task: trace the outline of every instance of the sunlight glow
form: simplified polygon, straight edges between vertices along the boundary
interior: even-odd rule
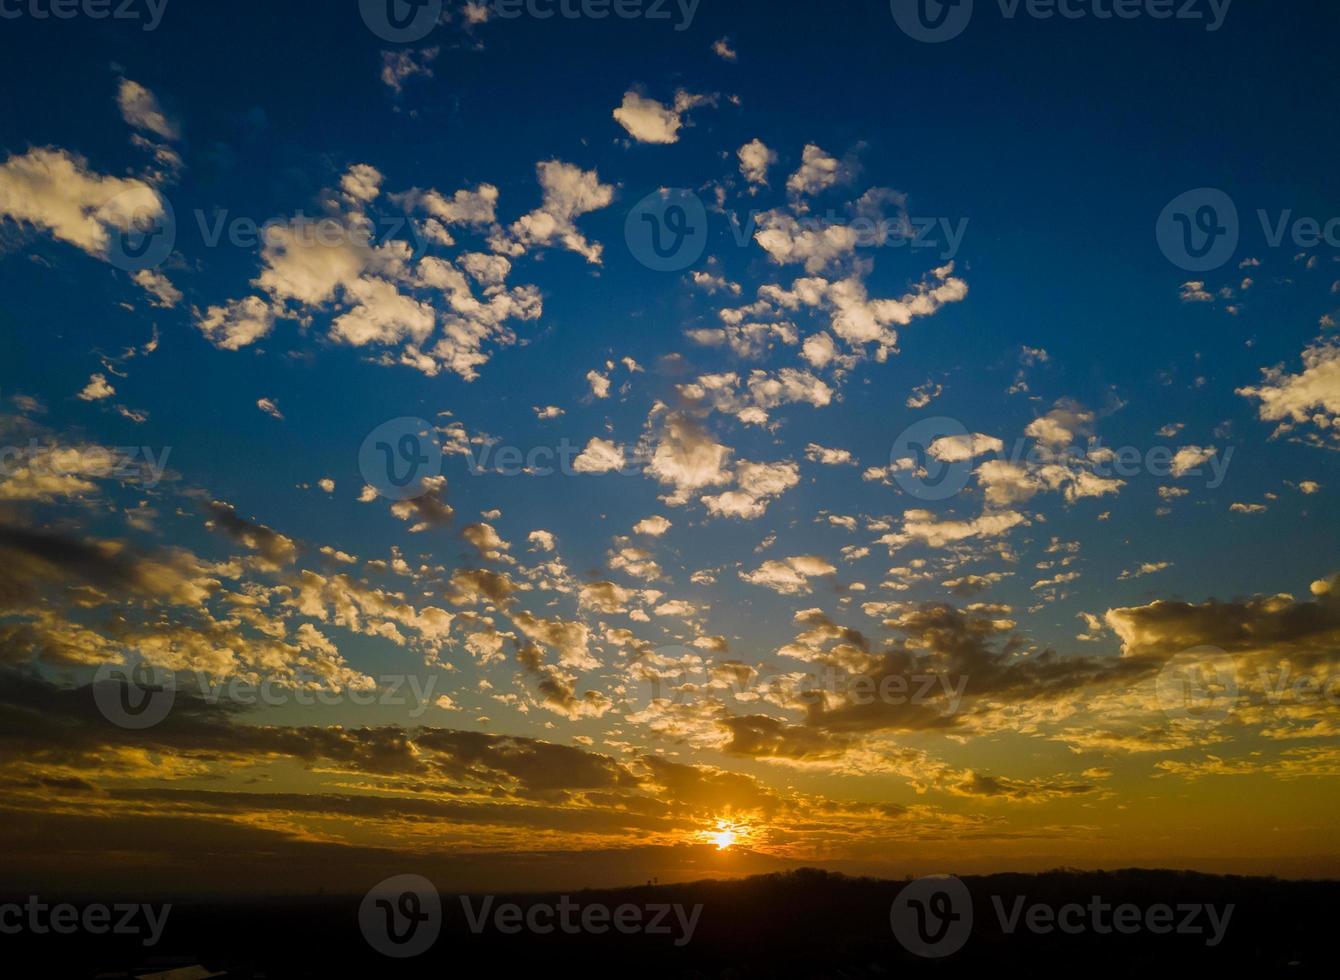
[[[734,830],[729,829],[726,829],[711,833],[707,836],[716,846],[720,850],[726,850],[737,842],[738,836]]]

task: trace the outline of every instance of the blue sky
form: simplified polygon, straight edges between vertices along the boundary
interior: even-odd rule
[[[1335,313],[1340,305],[1340,240],[1273,244],[1257,213],[1328,222],[1340,213],[1332,5],[1231,3],[1217,31],[1202,21],[1008,18],[981,0],[961,37],[929,45],[900,32],[887,4],[702,3],[685,29],[647,20],[505,19],[460,4],[423,40],[392,45],[366,27],[356,4],[168,5],[160,25],[20,17],[3,23],[0,132],[0,388],[14,445],[170,447],[169,473],[155,486],[86,473],[90,486],[39,485],[19,471],[0,490],[4,523],[114,547],[213,583],[195,610],[141,596],[82,605],[47,581],[36,600],[1,612],[9,624],[85,626],[110,644],[47,662],[29,652],[8,658],[72,684],[114,659],[154,658],[111,622],[210,624],[155,654],[171,670],[285,674],[271,654],[222,661],[198,651],[268,636],[296,643],[302,622],[330,644],[328,684],[391,671],[437,677],[447,697],[422,723],[679,759],[834,798],[930,800],[969,820],[987,770],[1067,806],[1054,774],[1118,770],[1080,806],[1144,791],[1151,757],[1066,739],[1113,690],[1107,678],[1057,715],[984,689],[963,739],[932,737],[915,725],[832,726],[797,706],[697,694],[650,708],[630,695],[649,651],[680,647],[703,675],[725,664],[764,673],[824,667],[878,675],[877,651],[898,649],[953,663],[947,633],[962,629],[990,648],[993,669],[1050,657],[1112,665],[1209,645],[1249,659],[1282,655],[1246,640],[1256,616],[1322,624],[1288,648],[1311,653],[1333,637],[1328,583],[1338,569]],[[358,452],[374,428],[402,416],[430,421],[449,450],[428,495],[454,512],[438,522],[369,490]],[[112,218],[71,219],[61,201],[100,205],[114,179],[175,215],[173,252],[135,280],[100,244]],[[1165,205],[1195,188],[1221,188],[1238,209],[1233,255],[1207,273],[1178,267],[1155,238]],[[703,257],[670,272],[647,268],[625,236],[630,214],[663,188],[682,188],[704,204]],[[291,229],[296,215],[391,230],[372,250],[277,251],[208,240],[205,229],[247,220]],[[448,619],[442,631],[301,606],[304,573],[338,576]],[[489,437],[523,452],[572,443],[588,472],[547,476],[472,474],[468,463]],[[936,500],[895,449],[908,428],[929,418],[953,421],[929,464],[962,475],[962,492]],[[845,243],[855,213],[934,227],[933,245]],[[1203,473],[1103,475],[1103,448],[1174,454]],[[275,724],[405,724],[403,712],[275,708]],[[502,602],[463,590],[455,575],[483,568],[522,587]],[[481,332],[470,367],[433,346],[457,324]],[[25,178],[39,161],[76,161],[62,191]],[[1167,743],[1180,765],[1201,766],[1218,738]],[[745,741],[730,718],[782,725],[769,749]],[[516,622],[527,616],[588,632],[580,644]],[[1245,758],[1271,740],[1255,722],[1231,744]],[[835,632],[816,647],[795,646],[816,615]],[[845,628],[863,635],[860,655],[822,646]],[[1009,747],[1014,729],[1043,734],[1046,749]],[[853,285],[866,293],[842,324],[838,293]],[[898,306],[878,328],[856,337],[881,300]],[[482,296],[511,304],[498,322],[472,305]],[[612,451],[632,473],[590,472]],[[940,630],[917,618],[932,608],[958,625]],[[749,343],[728,336],[739,323],[761,325]],[[671,523],[658,534],[633,527],[656,516]],[[243,330],[239,303],[266,322]],[[1241,634],[1204,625],[1241,617]],[[899,753],[924,753],[914,775]]]

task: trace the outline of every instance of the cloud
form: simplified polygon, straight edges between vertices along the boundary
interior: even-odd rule
[[[929,446],[928,453],[939,460],[951,463],[968,461],[982,455],[1003,452],[1004,444],[1000,439],[978,433],[940,437]]]
[[[671,521],[662,516],[656,515],[641,520],[634,525],[633,529],[634,533],[640,534],[652,537],[659,537],[664,535],[672,525]]]
[[[714,496],[705,496],[701,499],[710,513],[716,516],[735,517],[748,520],[756,519],[764,514],[769,503],[799,482],[799,468],[795,463],[787,462],[769,464],[741,461],[736,468],[734,476],[739,486],[739,490],[730,490]]]
[[[487,523],[479,522],[462,528],[462,535],[479,553],[481,557],[487,560],[494,561],[501,559],[510,548],[510,544],[501,538],[494,527]]]
[[[858,465],[858,461],[847,449],[830,448],[814,443],[809,443],[805,450],[806,458],[811,461],[830,466]]]
[[[115,388],[109,384],[105,376],[100,373],[94,373],[90,378],[88,383],[77,396],[79,400],[88,402],[102,400],[115,395]]]
[[[1071,444],[1078,436],[1090,434],[1095,417],[1094,413],[1073,402],[1061,399],[1050,412],[1030,423],[1025,430],[1025,434],[1041,443],[1054,448],[1063,448]]]
[[[407,79],[417,76],[427,78],[433,78],[432,64],[439,52],[439,48],[431,47],[418,51],[408,50],[382,51],[382,60],[381,81],[398,94],[402,92],[404,83]]]
[[[55,148],[36,148],[21,156],[11,156],[0,167],[0,217],[36,227],[98,258],[106,258],[111,239],[109,228],[127,232],[140,220],[157,220],[164,214],[164,201],[153,187],[139,179],[105,176],[92,172],[83,158]]]
[[[814,144],[808,144],[804,147],[801,167],[787,179],[787,189],[792,193],[798,195],[813,195],[851,177],[848,168]]]
[[[809,579],[836,574],[836,568],[818,556],[809,555],[766,561],[757,569],[751,572],[740,571],[740,578],[748,583],[765,587],[784,595],[800,595],[812,592]]]
[[[207,503],[206,509],[209,519],[207,526],[220,531],[257,554],[262,566],[270,570],[293,564],[297,555],[297,547],[292,539],[264,525],[240,518],[231,504],[218,500]]]
[[[256,402],[257,408],[276,419],[283,421],[284,417],[277,404],[273,399],[263,397]]]
[[[118,90],[117,101],[122,115],[126,122],[133,127],[148,131],[168,141],[180,140],[180,127],[165,115],[153,93],[139,83],[126,79],[122,79]]]
[[[1287,593],[1223,601],[1212,599],[1199,605],[1183,601],[1160,600],[1145,606],[1109,609],[1103,618],[1121,640],[1123,657],[1171,656],[1196,647],[1213,646],[1229,652],[1256,653],[1275,658],[1310,655],[1333,659],[1340,648],[1340,589],[1335,589],[1336,578],[1319,581],[1312,601],[1299,602]]]
[[[625,93],[622,104],[613,111],[613,117],[637,142],[655,144],[672,144],[678,142],[680,130],[684,123],[683,117],[686,112],[701,105],[714,103],[714,97],[695,95],[681,89],[675,93],[673,105],[669,106],[631,90]]]
[[[676,488],[671,498],[675,506],[686,503],[693,491],[730,482],[734,478],[727,466],[733,451],[717,442],[694,420],[683,414],[672,414],[666,420],[646,471],[661,482]]]
[[[738,53],[732,48],[728,37],[722,37],[714,42],[712,46],[712,51],[723,60],[730,62],[734,62],[738,60]]]
[[[1026,516],[1016,511],[1006,510],[988,512],[968,521],[951,519],[939,521],[932,512],[918,509],[905,512],[901,531],[884,535],[875,542],[887,545],[891,552],[915,541],[933,548],[942,548],[948,545],[976,538],[992,538],[1001,536],[1016,527],[1031,524]]]
[[[152,269],[141,269],[132,274],[133,281],[147,291],[152,298],[152,305],[166,309],[175,307],[184,296],[163,273]]]
[[[211,306],[203,312],[195,310],[196,326],[211,342],[221,349],[235,351],[246,347],[267,336],[273,328],[275,320],[275,311],[269,303],[255,295],[236,300],[232,300],[222,305]]]
[[[1261,420],[1278,423],[1274,436],[1286,435],[1303,426],[1312,425],[1318,432],[1308,434],[1308,440],[1318,445],[1340,445],[1340,341],[1316,342],[1302,352],[1303,370],[1297,374],[1288,374],[1282,365],[1262,370],[1263,379],[1261,385],[1238,388],[1237,394],[1259,402],[1258,410]]]
[[[538,179],[543,192],[543,202],[540,208],[524,216],[511,225],[509,236],[495,235],[491,243],[496,250],[515,255],[535,246],[548,246],[556,241],[564,247],[581,255],[591,264],[601,264],[603,246],[588,241],[575,225],[575,219],[585,214],[605,208],[612,202],[614,187],[601,183],[596,171],[583,171],[578,167],[555,159],[537,164]]]
[[[1193,472],[1216,455],[1218,451],[1214,446],[1204,447],[1191,445],[1179,448],[1173,456],[1170,466],[1170,472],[1172,476],[1180,478]]]
[[[610,441],[597,438],[591,438],[584,450],[574,459],[573,466],[574,472],[597,474],[619,470],[624,466],[625,460],[623,449]]]
[[[756,138],[741,146],[737,152],[740,172],[752,187],[757,188],[768,184],[767,174],[770,167],[777,162],[777,154],[766,146],[762,141]]]

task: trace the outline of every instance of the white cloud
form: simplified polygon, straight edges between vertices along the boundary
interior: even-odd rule
[[[1173,456],[1170,466],[1170,472],[1175,477],[1181,477],[1196,469],[1216,455],[1217,450],[1214,446],[1202,447],[1192,445],[1179,448]]]
[[[846,169],[841,163],[814,144],[807,144],[803,151],[801,167],[787,179],[787,189],[794,194],[803,195],[812,195],[832,186],[849,176]]]
[[[810,443],[805,447],[806,458],[813,462],[831,466],[857,465],[857,461],[848,450],[824,447],[815,443]]]
[[[590,264],[600,264],[603,248],[599,243],[590,243],[575,226],[575,219],[584,214],[607,207],[613,200],[614,187],[601,183],[596,171],[583,171],[578,167],[555,159],[537,164],[537,176],[543,192],[542,206],[517,220],[510,228],[510,237],[497,233],[490,241],[495,250],[515,255],[523,253],[528,247],[549,245],[556,241],[566,248],[583,256]]]
[[[641,520],[634,525],[633,529],[634,533],[655,537],[659,537],[665,534],[672,525],[671,521],[660,515],[655,515]]]
[[[728,37],[722,37],[714,42],[712,46],[713,52],[719,57],[726,61],[733,62],[738,61],[738,53],[732,48]]]
[[[428,78],[434,77],[430,62],[435,61],[440,48],[432,47],[417,51],[409,50],[383,51],[381,81],[398,94],[402,91],[404,82],[409,78],[417,76]]]
[[[625,93],[622,104],[613,111],[613,117],[637,142],[655,144],[672,144],[678,141],[679,131],[684,123],[684,113],[700,105],[714,101],[713,97],[694,95],[682,89],[676,92],[673,105],[669,106],[631,90]]]
[[[88,402],[101,400],[111,397],[116,393],[114,388],[102,373],[94,373],[90,378],[88,383],[76,397],[80,400]]]
[[[593,369],[587,373],[586,378],[590,386],[592,396],[597,399],[605,399],[609,397],[610,393],[611,382],[608,376]]]
[[[268,335],[274,325],[275,315],[273,308],[267,302],[256,296],[251,296],[231,301],[221,306],[210,306],[203,314],[195,310],[196,325],[207,338],[218,347],[225,350],[239,350]]]
[[[780,560],[770,560],[763,562],[759,568],[751,572],[740,571],[740,578],[748,583],[765,587],[784,595],[797,595],[808,594],[812,591],[809,579],[835,574],[836,568],[821,558],[811,555],[790,557]]]
[[[177,124],[165,115],[153,93],[139,83],[126,79],[122,79],[118,91],[118,105],[125,121],[133,127],[151,132],[167,141],[177,141],[180,137],[180,130]]]
[[[749,184],[755,187],[768,185],[767,175],[769,168],[778,161],[777,154],[756,137],[739,148],[737,152],[740,172]]]
[[[944,462],[963,462],[985,454],[1003,452],[1004,442],[997,438],[978,433],[940,437],[934,441],[928,449],[929,454]]]
[[[904,522],[901,532],[884,535],[876,542],[888,546],[891,552],[913,541],[918,541],[930,547],[939,548],[969,539],[999,537],[1015,527],[1030,524],[1029,520],[1021,513],[1009,510],[987,512],[970,521],[954,520],[938,521],[932,512],[923,510],[910,510],[904,513]]]
[[[613,442],[593,437],[582,452],[573,462],[574,471],[580,473],[604,473],[620,469],[625,461],[623,449],[617,446]]]
[[[165,309],[175,307],[184,296],[164,274],[152,269],[141,269],[132,274],[132,280],[143,288],[153,297],[151,301],[153,305]]]
[[[1238,395],[1259,401],[1258,411],[1261,420],[1278,423],[1275,436],[1287,434],[1300,426],[1310,424],[1318,431],[1310,436],[1310,440],[1319,444],[1340,444],[1340,342],[1316,342],[1302,352],[1303,371],[1297,374],[1286,374],[1283,365],[1263,370],[1262,384],[1237,389]]]
[[[73,245],[96,257],[105,258],[110,241],[109,229],[130,230],[137,219],[156,220],[164,214],[163,202],[157,191],[147,183],[136,179],[100,175],[89,170],[83,158],[58,149],[36,148],[21,156],[11,156],[0,168],[0,216],[47,231],[57,239]]]

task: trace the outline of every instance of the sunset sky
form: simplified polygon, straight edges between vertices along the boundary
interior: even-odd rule
[[[668,3],[668,19],[502,17],[495,8],[447,0],[441,21],[409,41],[382,36],[358,2],[193,4],[169,0],[159,22],[17,17],[0,23],[0,838],[6,880],[104,886],[181,884],[203,890],[360,888],[397,871],[429,873],[443,886],[537,888],[727,876],[805,865],[879,875],[1144,865],[1303,876],[1340,873],[1340,504],[1340,139],[1334,3],[1234,3],[1207,19],[1034,19],[981,0],[962,35],[932,44],[908,35],[887,4]],[[166,684],[165,718],[139,728],[117,723],[124,676]]]

